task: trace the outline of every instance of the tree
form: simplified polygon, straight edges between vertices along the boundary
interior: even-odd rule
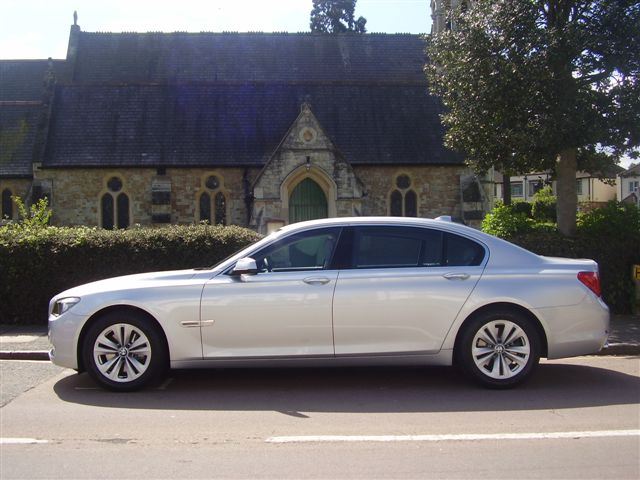
[[[441,97],[447,109],[442,121],[448,128],[445,138],[447,146],[464,153],[478,172],[493,166],[507,172],[524,173],[531,170],[548,169],[556,173],[558,189],[558,229],[567,236],[575,233],[577,201],[574,176],[578,167],[600,168],[617,162],[623,154],[637,155],[640,136],[640,2],[628,0],[476,0],[469,9],[449,12],[454,29],[434,35],[427,48],[431,62],[426,68],[431,90]]]
[[[357,19],[354,18],[355,7],[357,0],[313,0],[313,8],[310,15],[310,27],[312,32],[333,33],[345,33],[349,32],[360,33],[366,33],[366,24],[367,20],[361,16]]]

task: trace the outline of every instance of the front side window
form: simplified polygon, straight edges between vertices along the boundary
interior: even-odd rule
[[[252,255],[255,260],[259,270],[271,272],[307,270],[321,270],[329,267],[340,232],[340,228],[331,228],[310,231],[292,235],[282,239]]]

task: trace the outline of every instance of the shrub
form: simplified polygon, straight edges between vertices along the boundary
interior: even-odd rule
[[[523,213],[514,211],[514,207],[501,204],[497,204],[491,212],[486,215],[482,222],[482,231],[503,238],[509,238],[515,235],[531,231],[533,227],[533,222]]]
[[[551,222],[555,223],[557,220],[556,201],[556,197],[552,194],[552,190],[551,186],[547,186],[535,193],[533,201],[531,205],[531,217],[538,222]]]
[[[159,228],[142,228],[112,231],[86,227],[70,228],[62,227],[28,228],[18,223],[0,227],[0,323],[46,323],[49,298],[59,292],[77,285],[109,277],[150,271],[169,270],[212,265],[260,237],[255,232],[239,227],[206,226],[202,225],[186,226],[171,226]]]
[[[514,213],[521,213],[525,215],[529,218],[531,218],[532,214],[532,204],[528,202],[522,201],[512,202],[512,209]]]

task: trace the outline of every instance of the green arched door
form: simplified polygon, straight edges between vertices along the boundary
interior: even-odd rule
[[[301,221],[324,218],[328,217],[327,199],[322,189],[316,182],[309,178],[305,178],[295,187],[291,193],[289,201],[289,222],[293,223]]]

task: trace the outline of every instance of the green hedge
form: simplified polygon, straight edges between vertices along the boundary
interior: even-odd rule
[[[258,234],[250,230],[233,226],[228,227],[199,225],[187,226],[171,226],[159,228],[142,228],[112,231],[86,227],[70,228],[51,227],[43,228],[28,228],[18,225],[0,227],[0,323],[16,323],[33,324],[46,322],[48,303],[52,296],[66,289],[85,283],[110,277],[135,273],[178,269],[212,265],[259,238]]]

